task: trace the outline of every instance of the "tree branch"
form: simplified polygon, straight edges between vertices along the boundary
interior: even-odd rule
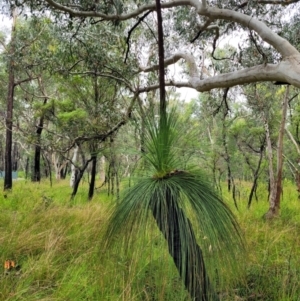
[[[177,62],[181,59],[183,59],[186,61],[190,77],[199,77],[199,71],[196,63],[194,57],[190,54],[183,52],[178,52],[176,53],[170,57],[164,60],[164,67],[175,64]],[[148,67],[141,67],[140,66],[139,71],[146,72],[150,72],[158,70],[159,66],[159,64]]]
[[[116,20],[122,21],[134,18],[143,13],[150,10],[152,11],[156,9],[156,4],[152,3],[141,6],[129,13],[120,15],[114,14],[107,14],[95,11],[94,10],[90,11],[81,11],[62,5],[55,1],[51,0],[45,0],[49,5],[57,10],[67,13],[74,17],[97,17],[107,21]],[[181,6],[192,6],[200,9],[201,4],[196,0],[172,0],[172,1],[161,3],[161,8],[169,8]]]
[[[271,81],[280,81],[287,82],[295,86],[300,87],[300,80],[298,72],[293,70],[292,69],[293,62],[286,62],[284,61],[278,64],[264,64],[232,72],[226,73],[203,79],[200,78],[200,75],[194,72],[191,72],[188,82],[180,82],[172,81],[166,82],[166,86],[182,87],[186,87],[193,88],[200,92],[210,91],[211,89],[233,87],[233,86],[247,84],[256,82]],[[138,92],[147,92],[158,88],[158,85],[147,86],[149,87],[140,88]]]
[[[126,41],[127,46],[127,50],[125,56],[124,63],[126,63],[128,55],[130,48],[130,38],[132,33],[137,26],[152,12],[150,11],[146,12],[142,17],[140,17],[133,27],[128,31],[128,35]]]
[[[171,8],[181,6],[189,6],[194,7],[199,15],[208,17],[210,19],[221,19],[236,22],[254,31],[266,42],[274,47],[284,58],[289,56],[298,55],[297,49],[291,45],[288,41],[278,35],[269,28],[264,22],[242,13],[227,9],[221,9],[213,7],[209,7],[206,5],[206,1],[199,2],[198,0],[172,0],[170,1],[161,3],[162,9]],[[118,14],[106,14],[95,11],[80,11],[60,4],[53,0],[45,0],[48,4],[50,6],[57,10],[67,13],[74,17],[98,17],[104,20],[116,20],[121,21],[134,18],[147,11],[152,11],[156,9],[156,4],[154,3],[143,5],[129,13],[117,15]],[[274,4],[277,0],[272,1]],[[293,0],[286,0],[289,1],[297,1]]]
[[[80,136],[74,139],[71,145],[66,149],[61,152],[66,152],[73,148],[76,144],[80,144],[80,142],[90,141],[95,140],[99,140],[97,141],[102,142],[119,130],[122,126],[126,124],[131,117],[132,110],[136,100],[138,98],[139,92],[136,92],[132,99],[130,104],[125,115],[121,121],[120,121],[106,133],[90,136]]]
[[[199,14],[207,17],[213,19],[221,19],[236,22],[248,28],[253,30],[266,42],[272,46],[281,54],[283,58],[290,57],[288,56],[300,55],[296,48],[291,45],[287,40],[281,37],[269,28],[264,22],[242,13],[227,9],[221,9],[212,7],[208,7],[206,10],[202,10],[198,11]]]
[[[287,133],[290,140],[291,140],[295,147],[297,151],[298,155],[300,155],[300,148],[298,144],[294,138],[291,132],[286,128],[285,129],[286,133]]]
[[[19,85],[26,82],[30,82],[29,81],[38,79],[38,76],[34,77],[31,77],[21,80],[15,82],[14,85],[15,86]]]

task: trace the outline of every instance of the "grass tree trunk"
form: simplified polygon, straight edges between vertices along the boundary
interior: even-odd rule
[[[197,243],[196,238],[191,223],[183,211],[178,205],[178,201],[172,197],[170,190],[166,190],[165,202],[157,202],[157,200],[153,200],[153,208],[152,213],[159,228],[167,241],[169,253],[172,257],[176,267],[183,282],[193,301],[204,301],[219,300],[218,296],[214,291],[210,283],[205,266],[201,249]],[[183,233],[188,233],[188,237],[185,236],[183,246],[182,229],[180,223],[188,230]],[[167,212],[167,215],[162,215],[161,212]],[[161,206],[166,206],[166,208],[162,208]]]
[[[288,102],[289,86],[287,86],[284,100],[282,106],[282,117],[279,132],[277,147],[277,167],[276,176],[274,175],[272,161],[272,151],[270,139],[270,135],[268,126],[266,126],[266,134],[268,150],[269,155],[270,185],[269,208],[268,212],[264,215],[266,219],[270,219],[279,215],[280,211],[280,205],[282,190],[282,180],[283,158],[283,139],[284,135]]]
[[[6,123],[6,136],[5,159],[5,171],[4,186],[4,190],[12,189],[12,146],[13,124],[13,109],[14,95],[15,83],[14,64],[14,60],[13,58],[15,50],[14,42],[15,37],[16,23],[17,13],[15,8],[13,14],[13,19],[11,35],[10,50],[9,49],[10,57],[8,67],[9,71],[8,86],[7,102]]]

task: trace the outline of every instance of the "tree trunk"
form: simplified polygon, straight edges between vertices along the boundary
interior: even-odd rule
[[[89,190],[88,197],[90,201],[93,198],[95,186],[96,173],[97,161],[97,155],[95,154],[93,155],[92,156],[92,163],[91,174],[91,178],[89,188]]]
[[[68,165],[69,167],[68,161],[65,165],[65,167],[61,169],[61,179],[66,179],[66,178],[68,171]]]
[[[25,179],[28,179],[29,170],[30,160],[28,156],[27,155],[25,166]]]
[[[295,180],[297,188],[298,195],[298,199],[300,199],[300,173],[299,169],[300,161],[300,148],[297,142],[290,131],[287,129],[285,129],[288,135],[288,136],[294,145],[297,151],[299,157],[297,161],[297,167],[293,168],[295,169]]]
[[[71,172],[70,183],[70,187],[71,187],[75,188],[74,187],[76,181],[76,177],[77,169],[75,165],[77,161],[78,154],[79,148],[77,144],[74,149],[74,151],[71,163]]]
[[[270,185],[271,190],[269,202],[270,206],[268,211],[265,215],[265,219],[270,219],[279,215],[280,211],[280,203],[282,191],[282,180],[283,158],[283,140],[285,128],[286,118],[288,103],[289,86],[287,86],[284,100],[282,106],[282,116],[279,133],[278,139],[277,152],[277,170],[276,177],[273,182],[271,186]],[[269,134],[268,137],[270,139]]]
[[[106,179],[105,167],[106,165],[105,163],[106,159],[105,161],[105,156],[102,155],[100,159],[100,166],[99,171],[100,177],[100,181],[102,184],[105,183]]]
[[[7,102],[6,125],[6,137],[5,160],[5,173],[4,186],[4,190],[12,189],[12,144],[13,122],[13,111],[14,91],[15,85],[14,64],[14,60],[13,58],[15,50],[15,41],[16,20],[17,16],[16,9],[14,9],[13,14],[13,21],[11,35],[11,40],[9,52],[10,55],[8,67],[9,77],[8,87]]]
[[[50,186],[52,187],[52,176],[51,163],[49,159],[48,155],[43,154],[45,155],[43,155],[45,166],[45,175],[47,178],[47,170],[49,175]]]
[[[18,145],[15,141],[13,149],[12,164],[12,171],[18,171],[18,167],[19,155]]]
[[[73,199],[76,195],[78,190],[79,184],[88,165],[91,160],[92,162],[93,157],[91,157],[87,162],[86,160],[85,166],[84,164],[83,168],[76,168],[75,180],[72,193],[71,195],[71,199]]]
[[[253,196],[257,188],[258,183],[259,173],[263,157],[263,155],[265,147],[265,143],[264,141],[260,148],[260,152],[259,155],[260,155],[258,163],[256,169],[254,170],[253,181],[253,182],[249,196],[248,203],[248,208],[249,210],[252,202],[252,200]]]
[[[5,148],[3,147],[2,140],[0,142],[0,172],[5,170]]]
[[[206,301],[219,300],[218,296],[214,291],[209,280],[206,270],[201,249],[197,243],[195,235],[190,221],[178,205],[177,200],[172,197],[172,193],[168,190],[166,193],[166,198],[163,202],[157,199],[153,200],[152,211],[155,220],[160,230],[164,236],[168,244],[169,253],[172,257],[176,267],[183,282],[193,301]],[[182,235],[186,235],[183,240]],[[183,231],[182,226],[186,229]]]
[[[34,160],[32,178],[32,182],[40,182],[41,178],[41,169],[40,165],[41,157],[41,136],[43,128],[44,122],[44,116],[41,116],[37,127],[36,134],[35,152],[34,156]],[[44,106],[47,102],[47,98],[45,98],[44,102]]]
[[[78,190],[79,184],[84,173],[84,170],[82,170],[76,169],[75,173],[75,177],[73,186],[73,190],[71,195],[71,199],[73,199],[76,195]]]

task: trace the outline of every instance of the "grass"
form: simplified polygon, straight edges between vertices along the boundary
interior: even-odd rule
[[[12,271],[6,276],[3,271],[0,275],[0,301],[35,300],[48,301],[107,300],[112,301],[169,300],[180,301],[189,300],[169,257],[164,241],[155,229],[143,237],[138,238],[137,247],[126,253],[119,247],[117,238],[113,248],[106,251],[102,238],[106,225],[109,205],[113,200],[107,197],[105,190],[98,191],[91,202],[87,201],[87,183],[83,184],[74,200],[70,201],[71,190],[67,181],[54,182],[52,189],[47,181],[39,184],[16,180],[12,192],[0,193],[0,263],[8,259],[16,261],[21,267],[21,271]],[[240,183],[239,212],[235,208],[229,195],[225,191],[223,196],[237,216],[246,240],[247,257],[243,277],[233,284],[223,281],[227,284],[219,289],[223,301],[241,300],[300,301],[300,205],[295,186],[291,183],[285,182],[282,204],[281,217],[270,222],[266,222],[261,218],[268,208],[266,188],[261,186],[258,192],[259,201],[254,201],[249,211],[247,208],[248,183]]]

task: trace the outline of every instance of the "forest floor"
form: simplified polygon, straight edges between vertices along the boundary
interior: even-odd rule
[[[25,180],[13,182],[13,191],[0,193],[0,261],[3,270],[0,274],[0,301],[34,300],[45,301],[109,300],[131,301],[136,300],[181,301],[189,299],[172,264],[166,265],[168,254],[157,235],[156,241],[150,242],[145,239],[141,242],[137,242],[140,246],[137,251],[122,252],[116,237],[115,248],[108,250],[104,248],[103,234],[105,230],[110,205],[114,202],[113,197],[107,195],[105,188],[97,191],[92,201],[87,201],[88,186],[86,182],[80,186],[78,194],[74,200],[70,200],[71,188],[66,180],[58,182],[54,181],[51,188],[49,180],[38,184]],[[242,276],[234,282],[224,280],[219,286],[221,300],[227,301],[250,300],[296,301],[300,299],[300,204],[295,186],[291,183],[285,181],[281,210],[281,216],[267,223],[262,217],[268,208],[266,187],[260,186],[257,192],[257,200],[254,199],[250,209],[247,209],[249,183],[239,183],[237,196],[238,210],[233,206],[233,202],[229,193],[224,192],[222,197],[236,215],[246,242],[246,254]]]

